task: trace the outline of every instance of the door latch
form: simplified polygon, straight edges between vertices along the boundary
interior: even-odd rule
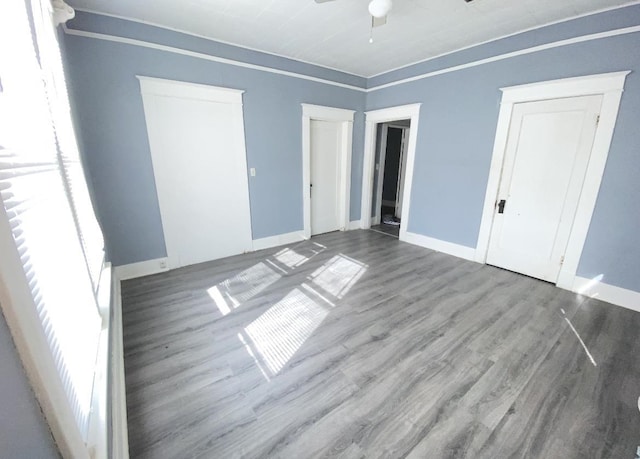
[[[503,214],[504,213],[504,209],[506,202],[506,200],[502,199],[504,200],[500,200],[497,205],[499,214]]]

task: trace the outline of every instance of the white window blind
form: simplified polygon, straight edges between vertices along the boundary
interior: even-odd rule
[[[49,0],[35,0],[31,3],[33,31],[30,25],[24,0],[15,0],[4,5],[0,21],[0,35],[3,45],[0,50],[0,196],[8,218],[34,303],[23,306],[36,308],[60,379],[82,436],[86,439],[91,403],[95,366],[102,321],[97,307],[96,292],[103,261],[102,236],[94,217],[73,132],[59,49],[51,20]]]
[[[71,113],[60,50],[52,17],[51,5],[48,0],[31,0],[37,50],[46,90],[59,152],[59,158],[62,163],[62,171],[65,176],[67,191],[71,201],[72,209],[95,291],[97,291],[100,273],[104,262],[104,243],[102,233],[95,218],[86,183],[71,117]]]

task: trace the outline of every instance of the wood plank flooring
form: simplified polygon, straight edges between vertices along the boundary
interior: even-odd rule
[[[132,458],[405,458],[633,458],[640,441],[640,413],[636,404],[640,393],[640,313],[579,296],[531,278],[413,246],[369,230],[326,234],[300,243],[185,268],[123,283],[124,335],[130,451]]]
[[[399,238],[399,234],[400,226],[388,225],[389,224],[380,223],[382,224],[375,225],[371,227],[371,230],[387,234],[396,238]]]

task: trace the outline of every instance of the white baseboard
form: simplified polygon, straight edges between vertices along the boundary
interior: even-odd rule
[[[115,275],[120,280],[124,280],[136,278],[163,272],[168,270],[168,258],[164,257],[115,267]],[[298,242],[304,240],[304,233],[301,231],[294,232],[258,239],[252,240],[252,247],[254,251],[265,249]]]
[[[122,318],[122,304],[120,280],[116,277],[113,283],[111,304],[113,309],[111,319],[112,330],[110,348],[110,369],[111,385],[110,389],[111,413],[111,459],[129,459],[126,395],[124,364]]]
[[[253,240],[253,250],[256,251],[288,244],[299,242],[305,239],[303,231],[296,231],[294,232],[286,233],[274,236],[267,237]]]
[[[640,292],[630,290],[600,282],[598,278],[590,279],[576,276],[573,283],[572,291],[577,293],[604,301],[609,303],[627,308],[635,311],[640,312]]]
[[[348,227],[347,225],[347,230],[353,230],[360,229],[361,227],[361,221],[359,220],[355,220],[357,221],[353,221],[349,222]]]
[[[444,253],[475,262],[475,248],[472,248],[449,242],[414,233],[401,231],[400,234],[400,240],[416,245]]]
[[[115,267],[115,274],[118,280],[123,280],[141,277],[154,274],[168,270],[168,259],[166,258],[159,258]]]
[[[566,290],[573,291],[573,288],[576,277],[575,272],[570,272],[561,268],[556,282],[556,286]]]

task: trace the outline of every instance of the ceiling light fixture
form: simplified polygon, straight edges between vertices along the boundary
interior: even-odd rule
[[[392,0],[372,0],[369,4],[368,8],[369,12],[373,17],[378,18],[382,18],[388,14],[392,7]]]
[[[370,34],[369,43],[373,43],[373,28],[386,24],[387,20],[387,15],[392,8],[392,0],[371,0],[368,6],[369,13],[371,14],[371,27]]]

